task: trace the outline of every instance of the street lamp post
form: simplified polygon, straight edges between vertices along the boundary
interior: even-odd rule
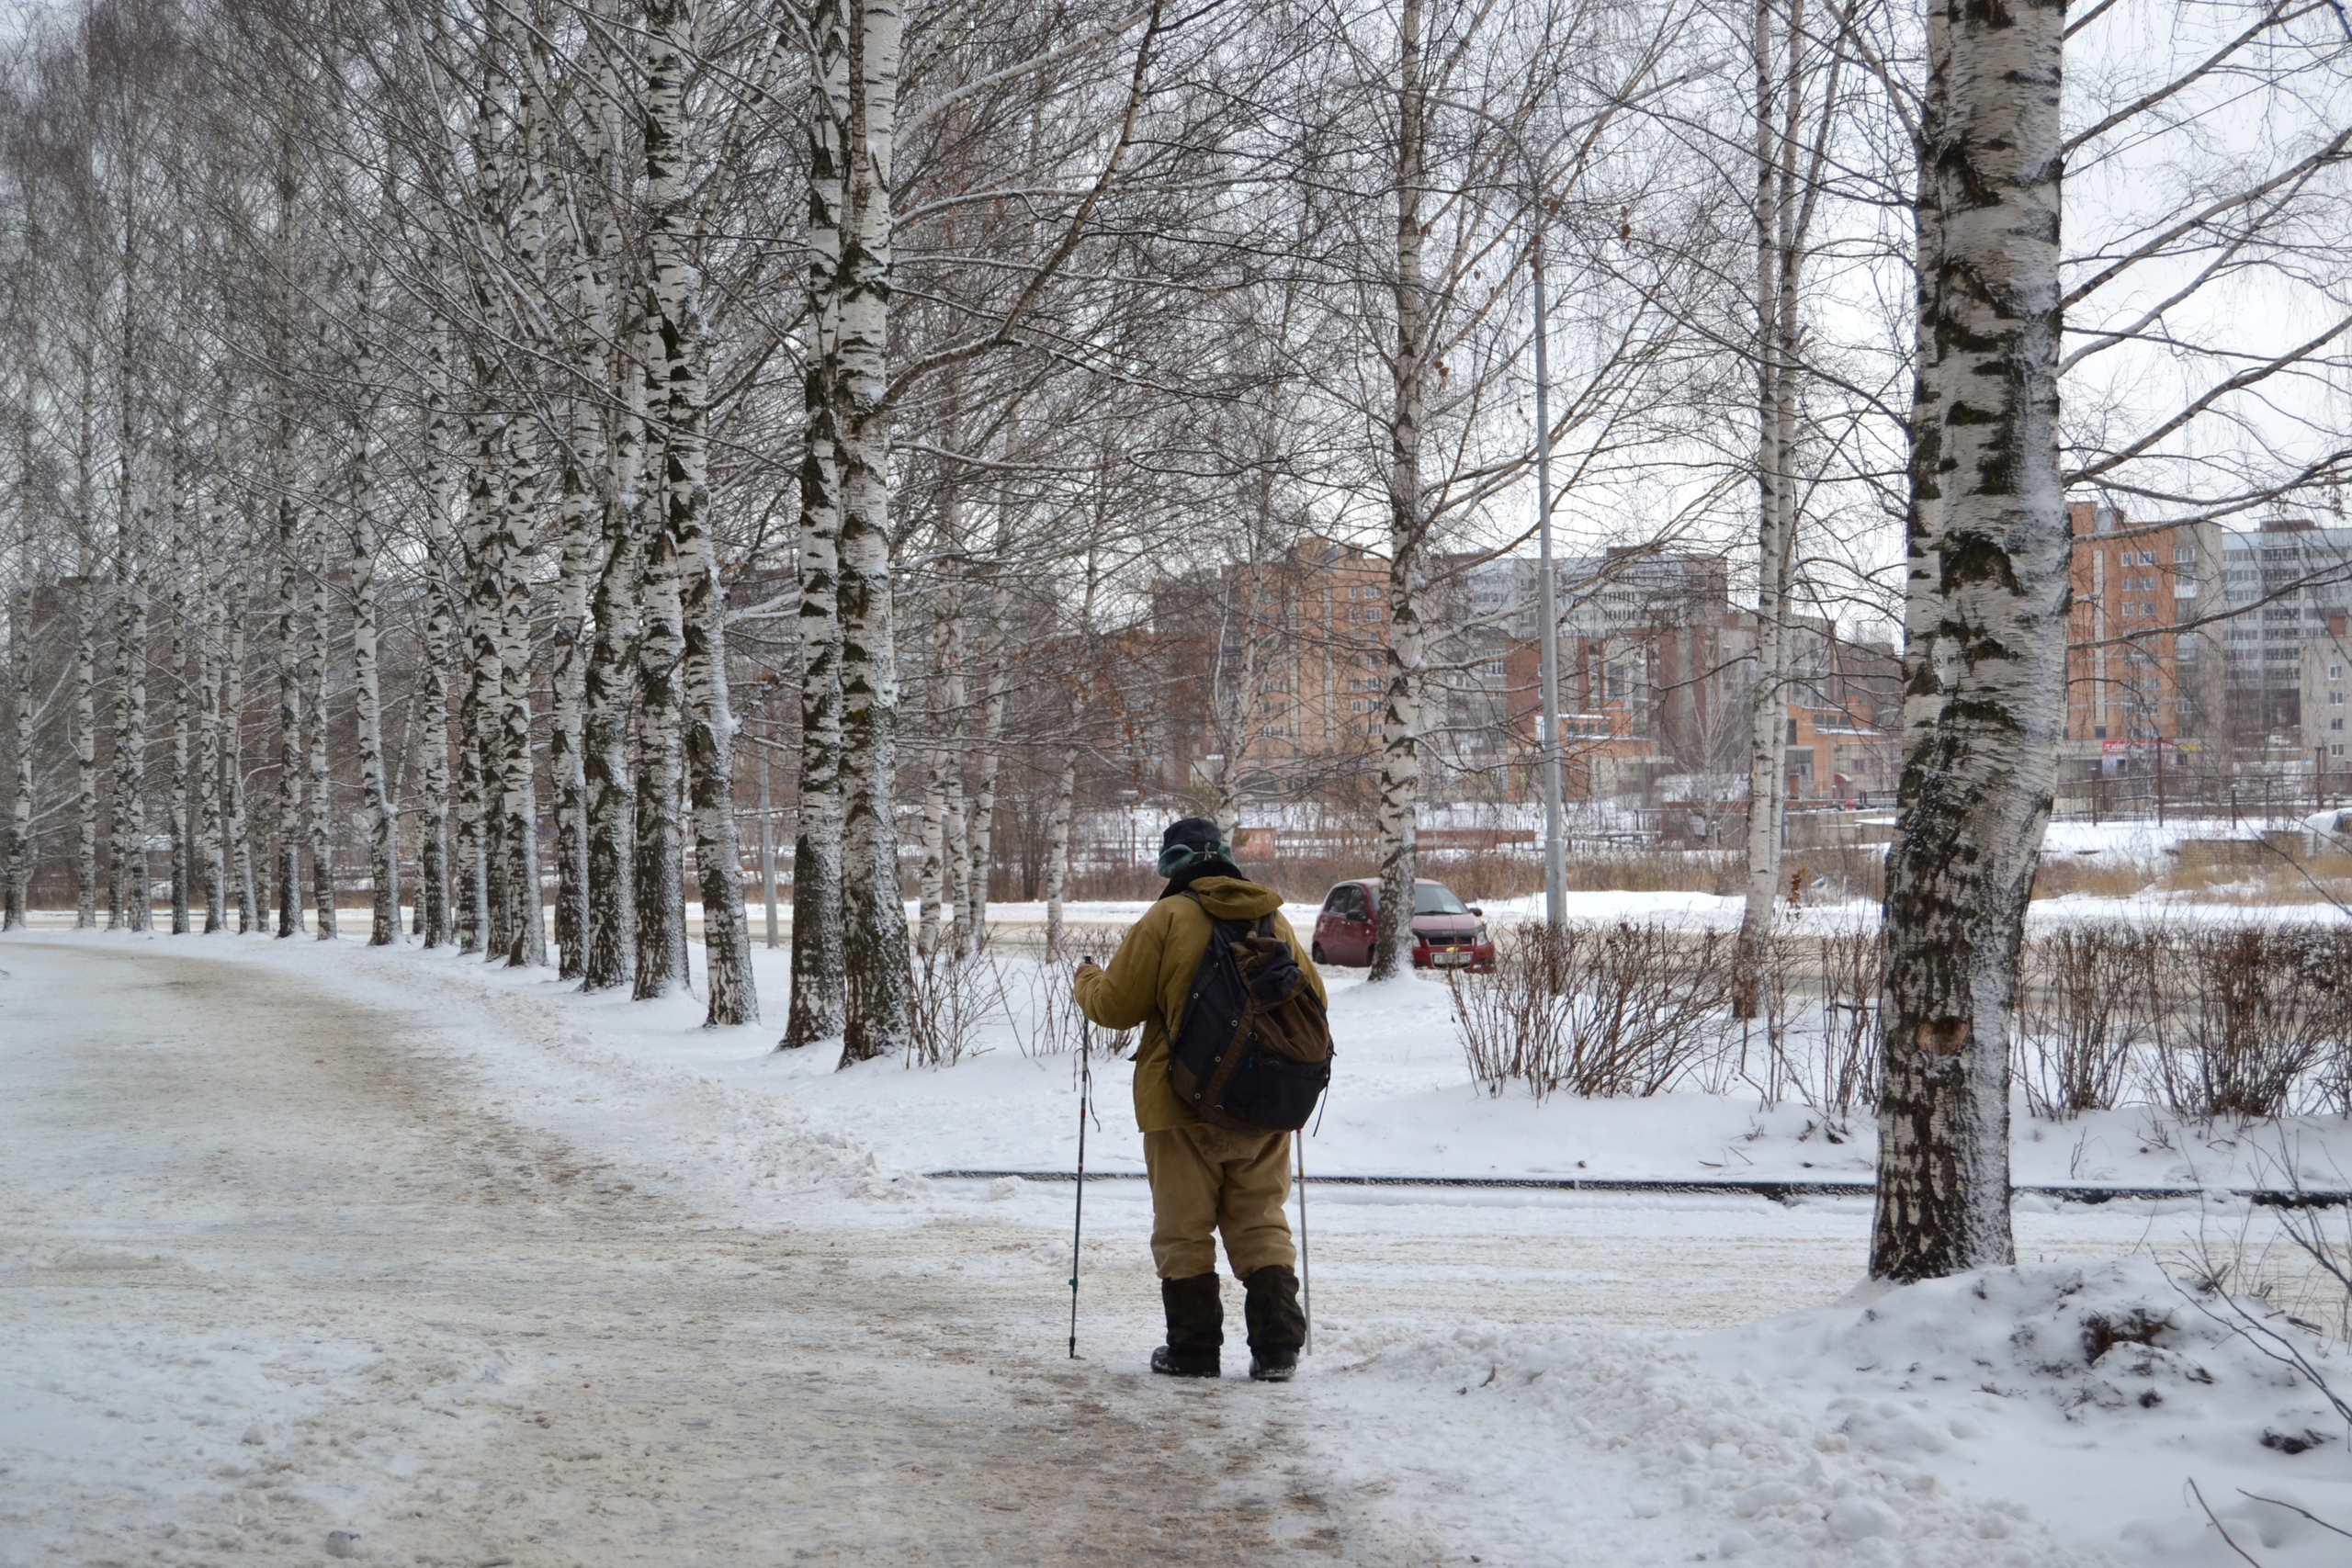
[[[1538,729],[1544,791],[1546,921],[1555,929],[1565,920],[1565,862],[1562,747],[1560,742],[1556,592],[1553,538],[1549,456],[1547,320],[1540,215],[1531,252],[1533,297],[1539,560],[1538,595],[1541,710]]]

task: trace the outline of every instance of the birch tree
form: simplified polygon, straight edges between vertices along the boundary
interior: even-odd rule
[[[2058,459],[2059,235],[2063,6],[2031,3],[1996,13],[1946,3],[1929,6],[1917,203],[1918,370],[1911,420],[1903,777],[1886,894],[1888,963],[1879,1175],[1871,1268],[1874,1277],[1909,1280],[2013,1261],[2008,1167],[2008,1058],[2024,915],[2051,802],[2062,728],[2071,542]]]
[[[687,64],[695,31],[694,6],[685,0],[653,0],[648,6],[650,49],[644,130],[652,340],[661,345],[662,418],[665,469],[660,500],[664,531],[674,543],[681,587],[678,617],[684,758],[689,769],[704,925],[708,1026],[756,1022],[758,1011],[741,881],[740,840],[733,802],[733,728],[726,666],[724,596],[707,521],[707,383],[709,349],[701,310],[699,273],[692,254],[685,157]]]

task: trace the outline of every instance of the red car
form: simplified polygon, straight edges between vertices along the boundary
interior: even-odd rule
[[[1416,882],[1412,959],[1416,966],[1491,971],[1495,964],[1495,949],[1478,907],[1467,906],[1445,885],[1426,879]],[[1311,953],[1317,962],[1346,966],[1369,966],[1380,889],[1376,878],[1342,882],[1331,889],[1315,924]]]

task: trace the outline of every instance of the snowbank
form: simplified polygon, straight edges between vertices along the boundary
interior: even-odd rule
[[[2344,1424],[2311,1384],[2235,1329],[2230,1303],[2188,1292],[2144,1258],[1999,1270],[1889,1291],[1859,1291],[1846,1303],[1688,1340],[1475,1328],[1381,1347],[1333,1346],[1353,1360],[1330,1380],[1346,1403],[1442,1497],[1435,1522],[1482,1534],[1510,1561],[1750,1560],[1778,1563],[1940,1564],[2243,1563],[2187,1489],[2193,1481],[2232,1537],[2268,1568],[2341,1567],[2346,1540],[2296,1509],[2352,1527],[2352,1466],[2346,1463]],[[2256,1303],[2245,1306],[2326,1368],[2352,1375],[2345,1357]],[[1562,1529],[1563,1472],[1576,1496],[1609,1500]]]

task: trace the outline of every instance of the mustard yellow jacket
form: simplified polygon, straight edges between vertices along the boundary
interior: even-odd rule
[[[1179,895],[1159,898],[1128,932],[1106,968],[1080,974],[1074,992],[1081,1010],[1094,1023],[1112,1029],[1145,1028],[1134,1076],[1134,1105],[1140,1130],[1147,1133],[1199,1122],[1199,1118],[1178,1098],[1169,1080],[1169,1032],[1181,1025],[1183,1005],[1212,934],[1215,920],[1255,919],[1272,913],[1274,932],[1287,942],[1317,997],[1329,1001],[1322,976],[1280,910],[1280,895],[1239,877],[1207,876],[1190,884],[1200,901]]]

